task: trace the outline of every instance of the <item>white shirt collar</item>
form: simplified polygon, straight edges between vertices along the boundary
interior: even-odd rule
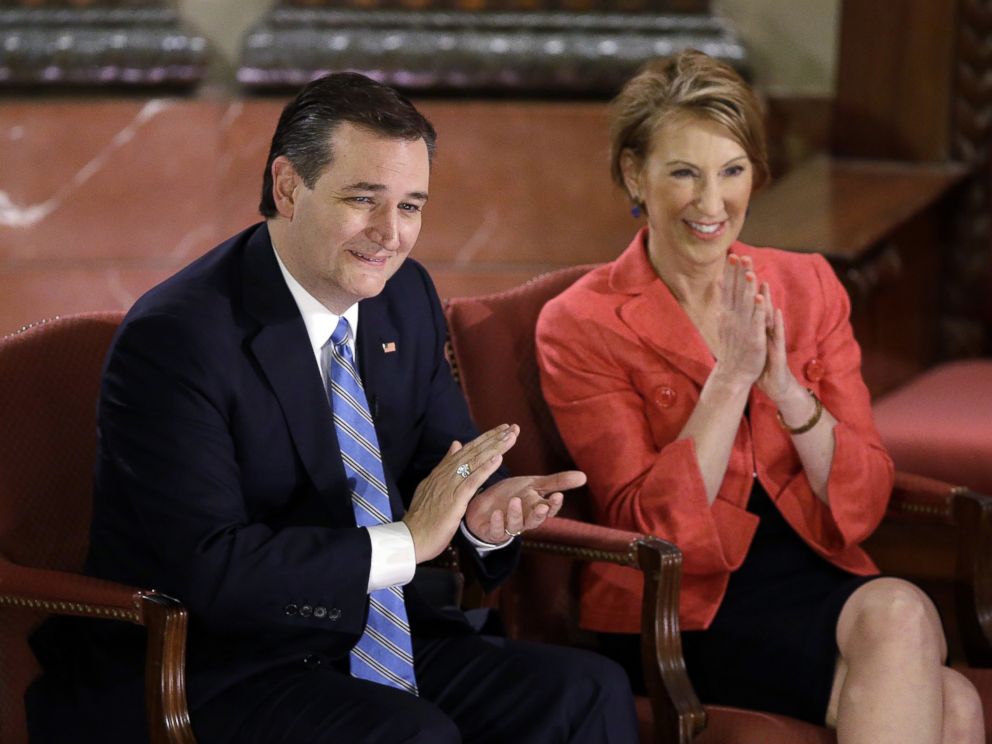
[[[281,272],[302,316],[318,366],[321,367],[321,350],[335,329],[341,317],[345,317],[349,323],[352,334],[349,345],[353,358],[357,360],[355,349],[355,341],[358,331],[359,310],[357,302],[353,304],[340,316],[330,311],[295,279],[286,267],[273,245],[273,251]]]

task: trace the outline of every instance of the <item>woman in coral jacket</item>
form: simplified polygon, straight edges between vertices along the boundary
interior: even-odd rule
[[[845,293],[823,257],[748,246],[738,241],[752,191],[768,178],[760,109],[752,92],[731,68],[693,50],[649,66],[629,82],[613,104],[611,171],[647,223],[617,260],[594,270],[545,307],[538,324],[538,350],[544,393],[575,462],[588,474],[597,517],[603,524],[668,538],[684,551],[681,617],[687,668],[701,700],[781,713],[837,728],[840,743],[982,742],[981,706],[976,691],[961,675],[943,666],[946,644],[934,606],[918,588],[902,580],[881,577],[860,544],[883,519],[894,470],[874,427]],[[597,563],[584,578],[581,615],[583,626],[601,633],[603,647],[639,679],[640,583],[635,571]]]

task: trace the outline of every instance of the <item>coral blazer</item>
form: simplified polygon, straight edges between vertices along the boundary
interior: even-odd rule
[[[742,418],[719,493],[712,505],[708,503],[692,440],[675,440],[696,405],[702,387],[714,365],[712,354],[692,322],[648,261],[645,228],[619,258],[590,272],[543,308],[536,332],[543,391],[570,453],[589,478],[596,517],[602,524],[663,537],[677,544],[684,554],[680,617],[684,629],[707,628],[718,610],[731,573],[743,563],[759,519],[745,509],[756,477],[786,520],[815,552],[842,569],[861,576],[878,572],[861,545],[883,518],[893,481],[893,464],[880,441],[872,419],[869,394],[860,374],[860,352],[849,322],[849,299],[823,257],[733,244],[731,252],[752,257],[758,278],[768,282],[785,318],[788,362],[796,378],[817,394],[836,419],[834,456],[828,483],[828,505],[813,494],[788,433],[778,423],[775,404],[755,387],[750,394],[747,416]],[[611,632],[639,632],[642,580],[635,569],[599,563],[589,566],[583,578],[580,623],[588,629]]]

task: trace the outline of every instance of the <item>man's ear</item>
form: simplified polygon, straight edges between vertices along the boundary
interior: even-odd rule
[[[298,187],[304,185],[301,178],[288,158],[284,156],[279,156],[274,159],[271,167],[273,198],[276,208],[280,216],[291,220],[294,215],[295,211],[295,201]]]

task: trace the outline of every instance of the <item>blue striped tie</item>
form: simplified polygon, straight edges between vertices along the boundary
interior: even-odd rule
[[[391,522],[391,509],[374,425],[348,343],[352,334],[348,321],[342,316],[328,344],[322,348],[324,367],[329,376],[329,395],[344,468],[349,483],[356,522],[360,528]],[[409,625],[401,587],[394,586],[371,592],[368,618],[364,633],[350,653],[351,676],[406,690],[417,695]]]

